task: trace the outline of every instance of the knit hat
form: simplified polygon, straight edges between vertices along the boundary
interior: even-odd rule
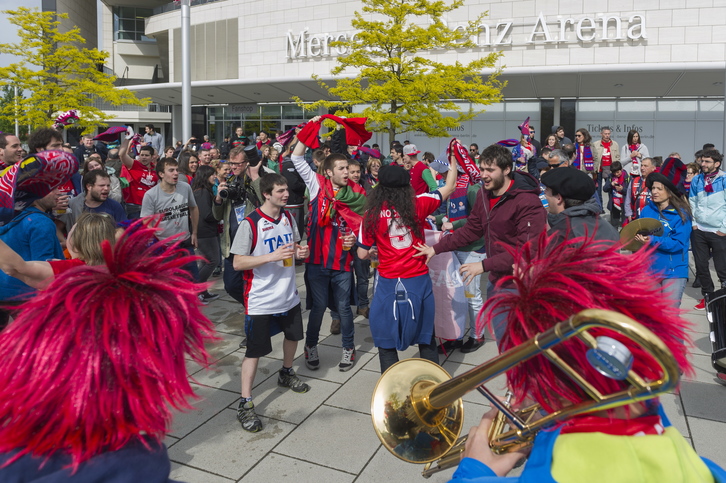
[[[394,188],[398,188],[410,186],[410,174],[402,167],[398,165],[388,165],[380,168],[378,178],[381,185],[385,187]]]
[[[595,192],[596,188],[595,184],[590,176],[584,172],[573,168],[559,168],[548,171],[541,176],[541,180],[542,184],[559,194],[564,198],[585,201],[590,199]]]
[[[661,174],[673,185],[674,189],[671,189],[674,193],[686,195],[686,190],[684,185],[687,172],[687,167],[679,158],[669,157],[664,162],[659,172]],[[652,182],[648,186],[649,190]]]

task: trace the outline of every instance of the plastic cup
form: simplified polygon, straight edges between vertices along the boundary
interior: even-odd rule
[[[352,230],[350,227],[346,226],[341,226],[339,229],[340,237],[343,238],[347,237],[351,235],[352,235]],[[351,246],[346,246],[344,242],[342,248],[344,251],[348,251],[352,248],[352,244]]]
[[[293,261],[293,257],[289,257],[282,260],[283,264],[283,267],[292,267],[294,263]]]

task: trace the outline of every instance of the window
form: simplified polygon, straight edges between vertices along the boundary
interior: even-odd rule
[[[153,13],[152,9],[147,8],[125,7],[114,7],[113,11],[114,19],[114,40],[122,40],[148,42],[155,42],[155,39],[144,36],[145,28],[145,19],[151,16]]]

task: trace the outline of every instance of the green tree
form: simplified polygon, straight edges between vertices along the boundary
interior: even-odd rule
[[[0,112],[7,110],[11,112],[15,112],[15,94],[13,86],[7,85],[3,85],[0,89]],[[15,128],[14,117],[0,116],[0,130],[4,133],[15,133]]]
[[[421,0],[363,0],[363,14],[357,11],[351,25],[358,32],[348,40],[331,42],[331,47],[346,47],[347,53],[337,58],[337,64],[331,72],[335,76],[349,72],[358,72],[355,77],[337,77],[335,86],[329,86],[317,76],[312,77],[336,99],[306,104],[299,98],[294,99],[307,109],[327,108],[334,109],[341,115],[350,114],[354,105],[368,105],[360,114],[368,118],[367,129],[377,132],[387,131],[392,141],[398,132],[421,131],[430,136],[448,136],[448,128],[453,128],[483,112],[483,107],[462,109],[462,101],[481,106],[500,101],[504,83],[498,81],[499,69],[485,79],[481,74],[484,68],[494,68],[500,52],[489,53],[465,64],[458,61],[448,64],[432,60],[431,52],[475,49],[478,45],[472,40],[479,32],[479,26],[486,12],[459,29],[449,29],[441,17],[461,7],[465,0],[454,0],[450,5],[443,1]],[[442,111],[454,112],[455,116],[445,116]]]
[[[101,71],[108,52],[84,48],[85,41],[76,27],[66,32],[60,32],[58,18],[67,18],[67,14],[58,14],[20,7],[15,10],[2,11],[9,16],[10,22],[18,27],[19,44],[0,44],[0,53],[15,55],[20,60],[4,68],[0,68],[0,86],[17,85],[26,96],[18,99],[20,124],[34,128],[52,126],[56,114],[72,109],[78,109],[81,113],[80,120],[76,125],[89,133],[112,117],[96,106],[99,100],[115,106],[126,105],[148,105],[149,99],[139,99],[128,89],[116,89],[114,85],[115,77]],[[15,116],[14,103],[3,105],[0,117],[14,122]]]

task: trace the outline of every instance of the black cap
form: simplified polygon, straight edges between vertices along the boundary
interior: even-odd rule
[[[541,176],[541,180],[542,184],[560,195],[564,198],[585,201],[591,198],[595,192],[596,187],[592,177],[584,172],[577,169],[576,168],[561,168],[548,171]]]
[[[684,195],[680,189],[668,177],[661,173],[657,172],[652,172],[646,179],[646,185],[649,191],[651,190],[654,182],[660,182],[666,187],[674,194],[681,197]]]
[[[396,165],[388,165],[380,168],[378,178],[381,185],[385,187],[394,188],[398,188],[410,186],[410,174],[402,166]]]

